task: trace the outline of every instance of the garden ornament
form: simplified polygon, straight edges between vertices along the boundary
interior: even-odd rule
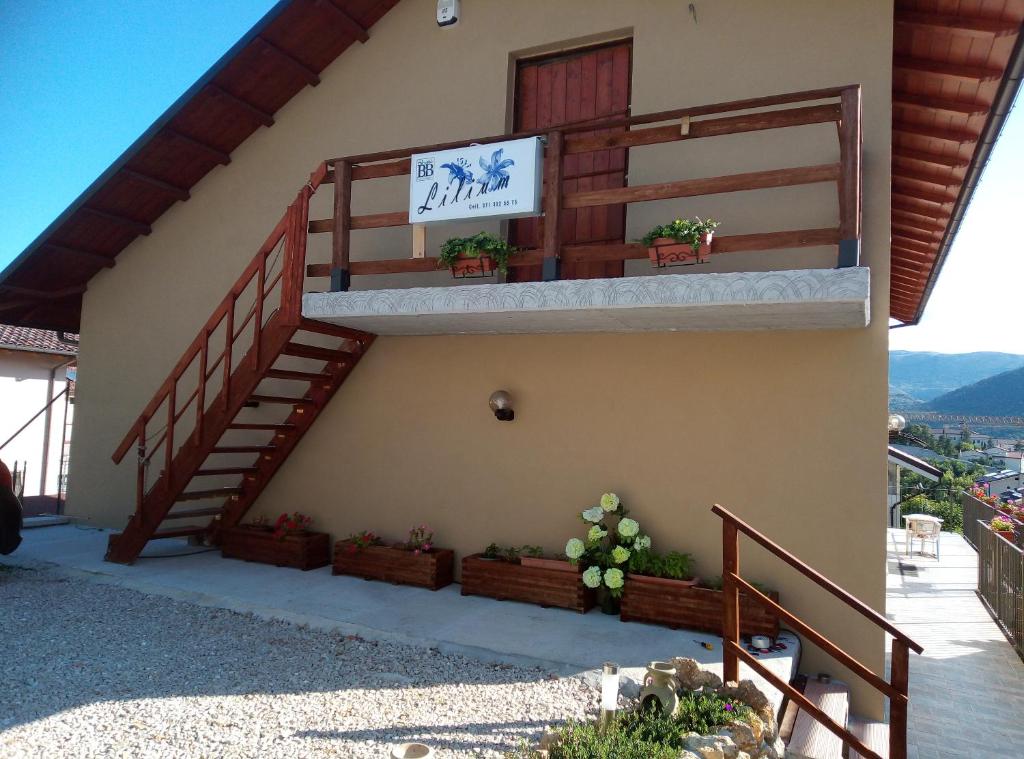
[[[643,685],[640,692],[640,703],[642,708],[652,708],[664,714],[673,714],[678,706],[679,700],[677,692],[680,686],[675,674],[675,668],[671,662],[653,661],[648,665]]]

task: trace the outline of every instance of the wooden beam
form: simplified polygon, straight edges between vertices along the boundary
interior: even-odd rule
[[[1012,21],[986,17],[968,16],[899,10],[894,12],[894,21],[899,24],[943,30],[953,33],[979,37],[1005,36],[1019,31],[1020,25]]]
[[[912,262],[930,267],[935,262],[936,254],[929,255],[914,251],[909,250],[901,246],[894,244],[891,251],[892,255],[897,256],[901,261],[908,262]]]
[[[17,309],[26,306],[34,306],[38,303],[38,299],[28,298],[15,298],[13,299],[0,301],[0,312]]]
[[[893,146],[893,156],[899,158],[954,168],[962,168],[969,165],[970,159],[955,154],[951,155],[905,148],[900,146]]]
[[[943,205],[954,203],[957,197],[956,193],[940,193],[913,187],[909,187],[904,183],[897,185],[895,183],[892,189],[893,194],[908,197],[927,202]]]
[[[351,165],[346,161],[342,161],[335,165],[333,181],[334,192],[333,199],[332,262],[332,291],[345,291],[349,290],[350,278],[351,204],[352,178]]]
[[[227,101],[246,113],[260,124],[266,127],[271,127],[274,123],[274,119],[272,115],[244,99],[237,96],[230,92],[220,85],[215,82],[211,82],[206,85],[206,89],[210,91],[214,96]]]
[[[947,187],[950,187],[961,183],[963,179],[947,174],[937,174],[895,164],[892,168],[892,172],[895,177]]]
[[[361,43],[367,42],[369,38],[367,29],[360,24],[344,10],[336,4],[335,0],[315,0],[315,4],[328,9],[334,16],[345,28],[348,33]]]
[[[296,58],[290,53],[261,36],[258,36],[254,39],[263,46],[264,51],[272,53],[293,70],[304,78],[310,86],[317,86],[321,81],[317,72]]]
[[[808,166],[731,175],[709,178],[596,190],[565,193],[563,199],[563,207],[567,209],[590,207],[620,203],[628,203],[716,194],[751,190],[776,188],[833,181],[838,179],[840,174],[839,163],[814,166]]]
[[[912,225],[906,225],[894,220],[890,228],[899,236],[904,237],[922,242],[928,244],[936,244],[940,241],[935,237],[942,234],[929,231],[923,231],[918,229]]]
[[[87,288],[85,284],[68,287],[57,290],[48,291],[5,284],[0,284],[0,290],[8,292],[25,297],[41,300],[54,301],[81,294],[85,292]]]
[[[42,246],[57,252],[68,255],[77,257],[94,263],[104,268],[113,268],[115,265],[115,258],[102,254],[49,242],[45,242]]]
[[[933,248],[939,244],[935,241],[924,242],[899,235],[893,235],[892,240],[892,247],[901,249],[908,252],[912,252],[932,258],[937,254]]]
[[[575,154],[620,147],[632,147],[701,138],[805,125],[838,122],[840,118],[840,105],[830,104],[763,112],[695,121],[691,121],[687,132],[681,132],[679,124],[594,135],[566,135],[564,154]]]
[[[918,218],[917,214],[910,213],[894,209],[892,213],[893,223],[899,223],[923,231],[936,233],[942,235],[946,229],[946,225],[925,220]]]
[[[916,215],[928,220],[937,222],[948,221],[950,213],[945,210],[919,206],[909,202],[901,197],[894,197],[891,202],[891,208],[902,212]]]
[[[408,211],[360,215],[351,217],[351,229],[370,229],[408,225]],[[334,219],[319,219],[310,221],[308,225],[308,233],[317,233],[332,232],[334,228]]]
[[[560,132],[554,131],[549,134],[544,156],[543,177],[548,189],[544,198],[543,248],[542,278],[545,282],[560,279],[560,264],[562,221],[561,223],[564,153],[564,135]]]
[[[1003,69],[999,68],[952,63],[908,56],[894,56],[893,63],[894,68],[930,74],[947,78],[954,78],[980,82],[997,81],[1001,79],[1003,74]]]
[[[893,104],[914,110],[929,112],[939,111],[970,116],[985,114],[990,110],[990,106],[976,101],[952,99],[921,95],[899,91],[893,93]]]
[[[172,128],[164,128],[167,135],[185,144],[215,160],[219,165],[228,165],[231,161],[230,155],[221,150],[186,135]]]
[[[948,128],[936,127],[900,121],[893,124],[894,131],[960,144],[972,144],[978,142],[978,135],[970,131]]]
[[[87,206],[82,206],[79,211],[88,213],[98,218],[117,224],[138,234],[143,235],[149,235],[152,230],[149,224],[116,214],[104,211]]]
[[[186,201],[191,197],[188,189],[142,173],[131,169],[123,168],[119,172],[126,177],[154,188],[175,199],[181,201]]]

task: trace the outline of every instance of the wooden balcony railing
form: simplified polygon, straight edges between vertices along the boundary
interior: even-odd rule
[[[739,591],[776,615],[792,628],[888,698],[890,708],[889,759],[907,759],[907,717],[909,674],[909,650],[922,654],[923,648],[873,609],[841,588],[717,503],[711,510],[723,520],[723,569],[724,621],[723,626],[724,680],[739,680],[739,661],[743,661],[797,704],[813,718],[863,757],[882,759],[844,726],[837,723],[811,702],[798,690],[776,675],[743,647],[740,642]],[[741,532],[876,625],[893,636],[890,678],[888,682],[801,619],[758,590],[740,576],[739,536]]]
[[[412,154],[540,135],[547,136],[544,158],[543,248],[524,251],[510,260],[510,266],[542,265],[545,279],[558,279],[561,261],[602,261],[646,258],[647,252],[641,245],[624,243],[577,245],[563,244],[559,220],[562,210],[604,206],[821,183],[836,183],[839,205],[838,222],[836,227],[779,231],[715,237],[715,253],[758,251],[837,245],[837,266],[846,267],[859,264],[861,232],[861,93],[859,85],[851,85],[579,123],[553,129],[530,131],[330,159],[327,178],[334,186],[333,218],[309,221],[309,232],[332,234],[332,255],[330,264],[310,264],[306,273],[312,277],[331,277],[331,290],[348,290],[352,276],[436,271],[438,260],[428,256],[367,261],[352,260],[352,231],[409,225],[407,211],[354,215],[350,212],[354,181],[409,175]],[[643,146],[824,123],[836,123],[838,139],[838,161],[831,163],[597,190],[565,191],[562,186],[564,156],[620,147],[628,151]]]

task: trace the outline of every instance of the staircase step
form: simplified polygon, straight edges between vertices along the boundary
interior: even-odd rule
[[[804,710],[800,710],[796,718],[786,755],[798,759],[843,759],[844,745],[841,739],[819,723]],[[803,694],[835,722],[843,726],[847,724],[849,716],[849,688],[845,683],[835,680],[826,683],[809,677]]]
[[[327,323],[303,318],[299,325],[299,330],[302,331],[322,334],[354,340],[361,341],[368,339],[371,334],[362,331],[337,325]]]
[[[250,396],[250,400],[259,403],[283,404],[290,405],[316,405],[313,400],[305,398],[297,398],[281,396],[265,395],[254,394]]]
[[[239,430],[260,430],[283,431],[289,431],[295,429],[295,425],[287,423],[233,423],[228,425],[228,429]]]
[[[266,378],[314,382],[327,382],[331,380],[331,375],[324,373],[314,373],[289,370],[271,369],[266,372]]]
[[[177,502],[195,500],[199,500],[217,498],[222,498],[239,494],[243,491],[240,487],[226,487],[213,489],[184,492],[176,499]]]
[[[255,445],[251,446],[222,446],[214,447],[211,452],[213,454],[229,454],[252,453],[270,453],[276,450],[276,446],[270,445],[262,446]]]
[[[217,516],[222,513],[222,509],[217,507],[194,509],[169,512],[163,519],[167,520],[189,518],[198,517]]]
[[[346,351],[326,348],[293,342],[288,342],[282,352],[286,355],[296,357],[327,361],[328,362],[338,363],[347,361],[352,358],[352,354]]]
[[[856,736],[868,747],[885,759],[889,758],[889,727],[887,723],[868,720],[855,715],[850,717],[848,728]],[[860,753],[851,748],[848,759],[864,759]]]
[[[225,468],[214,468],[200,469],[195,472],[193,476],[214,476],[240,474],[248,475],[258,473],[257,467],[227,467]]]

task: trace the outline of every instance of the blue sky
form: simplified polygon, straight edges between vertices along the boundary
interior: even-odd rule
[[[0,187],[5,195],[0,207],[0,268],[15,257],[177,98],[274,5],[274,0],[137,0],[0,0]],[[1020,105],[1011,116],[975,197],[920,325],[891,331],[891,348],[948,352],[987,350],[1024,353],[1024,331],[1021,327],[1024,287],[1024,107]]]

